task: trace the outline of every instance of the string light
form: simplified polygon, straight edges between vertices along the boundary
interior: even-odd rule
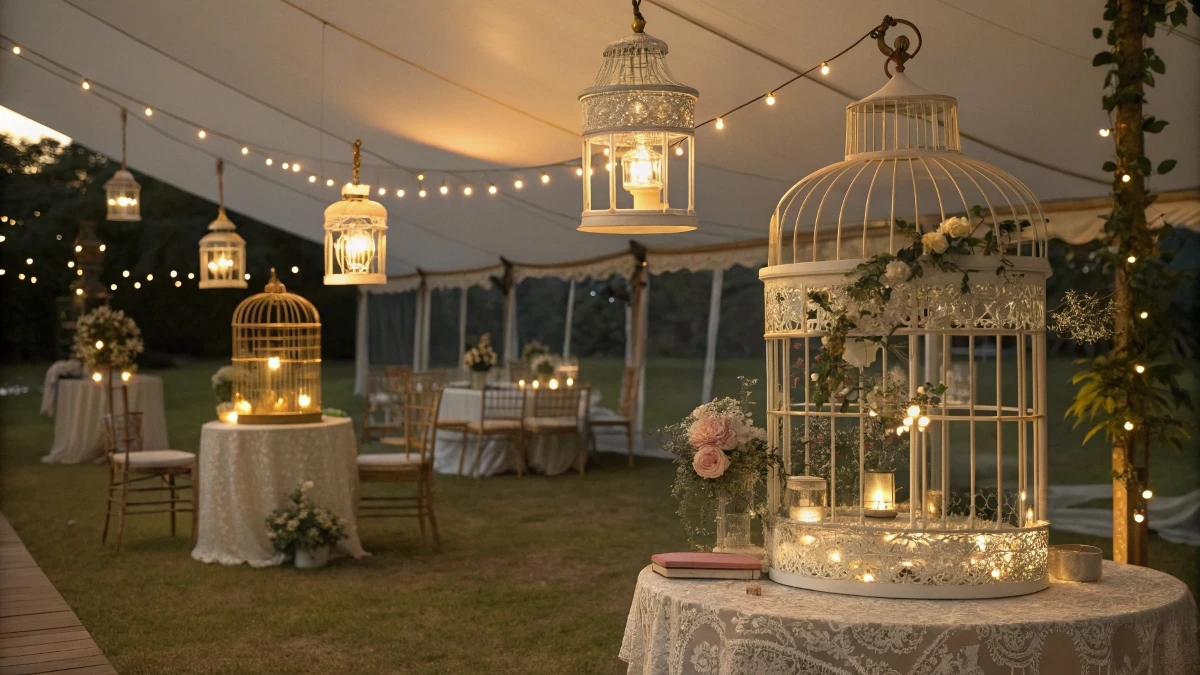
[[[1124,424],[1124,429],[1128,431],[1132,431],[1135,427],[1135,425],[1130,421],[1126,421]]]
[[[1142,523],[1145,519],[1144,515],[1140,513],[1135,513],[1133,517],[1136,523]]]
[[[90,82],[86,79],[85,78],[82,82],[82,88],[85,90],[90,90]]]
[[[579,168],[576,168],[575,172],[577,176],[581,176],[583,175],[583,171],[582,167],[577,167]]]
[[[548,184],[550,181],[550,177],[548,173],[543,172],[541,175],[541,182],[544,184]]]
[[[682,144],[676,146],[675,151],[676,156],[681,156],[685,153],[683,149]]]
[[[148,281],[153,281],[153,275],[152,273],[148,273],[146,279]]]
[[[1142,320],[1147,319],[1149,315],[1147,311],[1142,311],[1139,315],[1139,316]]]
[[[1135,371],[1139,374],[1141,374],[1145,372],[1145,366],[1140,364],[1136,365],[1135,366]]]
[[[613,163],[609,162],[605,164],[605,170],[611,172],[612,168],[612,164]]]
[[[189,272],[187,276],[187,277],[189,280],[193,280],[195,275],[194,274],[194,273]]]
[[[1099,130],[1099,135],[1106,138],[1110,135],[1111,131],[1109,128],[1102,128],[1100,129]]]
[[[417,176],[417,180],[419,181],[423,181],[425,177],[426,176],[422,173],[418,173]]]
[[[153,109],[149,107],[146,107],[144,112],[147,117],[149,117],[153,115]],[[245,152],[242,153],[245,154]]]
[[[75,252],[82,252],[82,246],[80,245],[76,245],[74,248]]]
[[[83,295],[83,289],[81,288],[77,288],[76,291],[76,295]]]
[[[290,163],[288,162],[283,162],[282,165],[282,169],[286,171],[290,168]]]
[[[291,268],[291,272],[294,274],[298,273],[300,271],[299,270],[298,266],[292,266]]]
[[[497,194],[498,190],[497,186],[493,184],[490,184],[488,190],[489,194],[493,195]]]
[[[70,268],[74,268],[75,266],[75,262],[73,261],[69,261],[67,265],[69,269]]]
[[[440,186],[439,191],[442,195],[444,195],[448,194],[449,190],[448,186],[444,184]]]
[[[468,185],[463,188],[463,192],[464,196],[471,196],[471,195],[473,191],[472,187]]]
[[[110,290],[112,291],[116,291],[117,289],[117,285],[115,284],[110,284]]]
[[[23,273],[19,273],[18,278],[20,280],[24,280],[26,279],[26,275]]]
[[[178,274],[176,270],[171,270],[169,274],[170,278],[176,278]]]
[[[821,65],[820,71],[822,75],[828,75],[830,71],[830,68],[827,62],[823,62]]]
[[[723,129],[725,125],[724,124],[723,117],[718,117],[715,124],[717,129],[719,130]]]
[[[1121,179],[1123,183],[1127,183],[1131,181],[1131,176],[1128,174],[1124,174]]]
[[[295,174],[299,172],[301,168],[300,164],[294,162],[292,166],[292,170]]]
[[[1143,500],[1144,499],[1150,500],[1153,496],[1153,492],[1149,489],[1145,489],[1142,493]]]
[[[419,198],[423,198],[426,196],[427,192],[424,188],[421,188],[418,193]]]
[[[121,273],[124,278],[128,278],[130,276],[130,272],[129,270],[125,270]]]
[[[250,273],[245,273],[244,275],[244,279],[247,281],[249,281],[251,277]]]
[[[315,183],[317,179],[318,178],[314,175],[310,175],[308,179],[310,183]]]
[[[205,130],[202,129],[198,131],[198,136],[201,140],[207,137],[207,134]]]
[[[175,287],[177,287],[177,288],[182,286],[182,282],[178,280],[177,279],[174,283]]]
[[[140,289],[141,287],[141,282],[135,282],[134,284],[134,288],[136,289]]]
[[[523,188],[524,184],[522,180],[518,178],[514,182],[514,188],[519,190]]]
[[[395,195],[399,198],[403,198],[405,195],[405,190],[403,189],[398,189]]]
[[[766,96],[765,101],[767,105],[772,106],[775,104],[776,100],[772,91]]]
[[[26,264],[28,265],[32,265],[34,261],[32,258],[27,258],[26,260]]]
[[[106,245],[105,244],[101,244],[99,247],[99,251],[103,253],[106,249]]]
[[[248,155],[249,151],[248,147],[243,146],[241,149],[241,154],[246,155]]]
[[[379,196],[385,196],[387,191],[385,187],[380,187],[378,191]]]
[[[334,180],[332,179],[327,179],[326,184],[328,186],[332,187],[334,184]]]
[[[21,48],[18,46],[14,45],[12,49],[12,52],[18,56],[21,52]]]
[[[265,158],[265,163],[268,167],[269,166],[273,165],[273,159],[269,157]]]

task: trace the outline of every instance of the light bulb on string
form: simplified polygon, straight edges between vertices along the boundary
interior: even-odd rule
[[[524,184],[522,180],[518,178],[514,182],[514,188],[519,190],[523,188]]]
[[[300,171],[301,167],[299,164],[295,163],[292,166],[292,170],[294,173]]]
[[[426,196],[427,192],[424,188],[421,188],[418,193],[419,198],[423,198]]]
[[[1110,135],[1112,129],[1108,128],[1103,128],[1099,129],[1099,136],[1106,138]]]
[[[241,149],[241,154],[246,155],[248,155],[249,151],[248,147],[243,146]]]
[[[379,196],[382,196],[386,195],[387,190],[383,187],[379,187],[378,192]]]
[[[1123,426],[1126,431],[1132,431],[1135,427],[1135,425],[1130,421],[1126,421]]]
[[[153,109],[149,107],[146,107],[144,112],[147,117],[149,117],[153,115]]]
[[[497,186],[493,184],[490,184],[488,190],[489,194],[493,195],[497,194],[498,190]]]
[[[543,172],[541,175],[541,182],[544,184],[548,184],[550,181],[550,175],[547,173]]]
[[[682,146],[682,144],[678,144],[675,149],[675,153],[677,156],[681,156],[684,154],[684,150]]]
[[[21,48],[18,46],[14,45],[12,49],[12,52],[18,56],[21,52]]]
[[[468,185],[463,188],[463,195],[466,196],[471,196],[473,189],[472,187]]]
[[[308,181],[311,183],[315,183],[317,179],[318,178],[314,175],[310,175]]]
[[[326,185],[330,187],[334,186],[334,180],[332,179],[327,179],[326,184]]]
[[[292,266],[291,268],[291,272],[294,274],[298,273],[300,271],[299,270],[298,266]]]
[[[187,276],[187,277],[189,280],[193,280],[194,278],[194,273],[189,272]]]
[[[268,156],[265,160],[265,165],[270,166],[274,164],[273,159],[269,157]]]
[[[577,176],[582,176],[584,172],[582,167],[577,167],[579,168],[576,168],[575,172]]]
[[[116,291],[117,289],[117,285],[115,284],[110,284],[110,290],[112,291]]]
[[[715,125],[718,130],[722,130],[723,129],[725,125],[722,117],[718,117],[715,123]]]
[[[1141,374],[1145,372],[1145,366],[1140,364],[1136,364],[1134,368],[1137,373]]]
[[[772,91],[765,97],[765,103],[770,106],[772,106],[775,104],[776,100]]]
[[[443,183],[439,188],[439,192],[443,195],[447,195],[449,191],[449,190],[448,186]]]
[[[1149,315],[1147,311],[1143,311],[1139,314],[1139,318],[1144,319],[1142,320],[1147,319]]]
[[[1131,181],[1131,176],[1128,174],[1123,174],[1121,178],[1121,182],[1127,183]]]
[[[69,269],[70,268],[74,268],[75,266],[75,262],[73,261],[69,261],[67,265]]]
[[[90,90],[91,86],[89,81],[87,79],[83,79],[81,87],[85,90]]]
[[[205,139],[207,136],[207,132],[202,129],[198,131],[198,137],[201,139]]]
[[[1147,489],[1143,490],[1142,495],[1143,499],[1149,500],[1153,497],[1153,493],[1150,489]]]
[[[290,168],[290,163],[285,161],[282,165],[282,169],[286,171]]]
[[[1141,513],[1135,513],[1133,517],[1134,521],[1138,523],[1142,523],[1145,519],[1144,515]]]
[[[425,177],[426,176],[422,173],[418,173],[416,177],[418,181],[423,181]]]
[[[406,194],[404,189],[397,189],[396,193],[396,197],[399,198],[403,198]]]
[[[828,75],[830,71],[830,68],[827,62],[823,62],[821,65],[820,71],[822,75]]]

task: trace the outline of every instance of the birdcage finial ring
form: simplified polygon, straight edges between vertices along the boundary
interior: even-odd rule
[[[876,38],[879,51],[889,58],[884,63],[885,74],[891,79],[890,64],[895,63],[897,72],[904,72],[906,62],[916,56],[924,42],[919,30],[912,22],[902,19],[896,19],[886,15],[880,25],[872,32],[872,36]],[[885,40],[887,29],[903,24],[914,30],[917,42],[916,48],[910,52],[911,41],[908,36],[899,35],[890,47]]]
[[[286,288],[284,284],[278,280],[275,268],[272,267],[270,271],[270,278],[264,289],[264,292],[269,293],[286,293]]]

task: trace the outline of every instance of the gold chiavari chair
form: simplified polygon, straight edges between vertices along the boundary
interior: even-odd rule
[[[427,520],[436,546],[440,547],[440,539],[434,512],[433,461],[438,412],[444,387],[428,386],[414,386],[404,396],[405,401],[403,417],[404,437],[410,441],[403,445],[403,452],[359,454],[357,460],[360,482],[417,483],[415,496],[364,496],[360,498],[359,517],[416,517],[423,537],[427,536],[426,524]]]
[[[526,397],[524,390],[516,387],[498,387],[481,390],[481,407],[479,420],[468,420],[459,461],[459,476],[462,472],[463,458],[469,437],[473,434],[476,438],[476,454],[470,474],[477,478],[482,455],[484,437],[504,437],[509,447],[516,452],[518,477],[525,472],[524,431],[524,424]]]
[[[637,397],[639,373],[638,368],[627,365],[623,370],[618,416],[609,418],[592,419],[589,414],[586,420],[587,432],[592,450],[596,451],[596,440],[595,431],[597,427],[603,428],[624,427],[626,434],[628,458],[628,466],[632,468],[634,461],[633,421],[636,413],[634,406]]]
[[[196,454],[177,450],[143,450],[142,412],[130,412],[117,415],[106,414],[104,421],[109,474],[106,514],[101,543],[106,543],[111,518],[114,514],[118,516],[117,549],[122,547],[126,516],[166,513],[170,514],[171,537],[175,537],[177,513],[192,513],[192,542],[196,540],[197,528],[195,493],[197,478]],[[183,486],[176,482],[177,477],[185,477],[189,480]],[[181,493],[189,493],[185,498]]]
[[[582,475],[585,471],[587,456],[587,446],[580,423],[580,408],[590,396],[590,390],[586,387],[562,387],[555,389],[544,387],[534,390],[529,413],[525,418],[525,431],[530,437],[545,436],[549,437],[562,436],[573,436],[579,459],[578,471]]]
[[[364,397],[364,412],[361,433],[362,442],[366,442],[374,439],[402,433],[403,429],[402,413],[403,409],[402,396],[407,387],[407,381],[411,374],[411,369],[407,366],[369,367],[367,379],[367,390]]]

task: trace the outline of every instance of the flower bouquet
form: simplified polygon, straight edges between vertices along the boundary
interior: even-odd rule
[[[778,456],[768,451],[764,429],[754,426],[750,409],[752,405],[750,391],[757,381],[741,377],[743,389],[740,397],[718,399],[698,407],[685,420],[661,430],[662,448],[675,456],[676,476],[672,491],[679,504],[678,512],[690,545],[697,549],[708,548],[699,541],[714,533],[709,523],[716,523],[716,545],[712,550],[720,552],[739,552],[762,556],[762,549],[750,543],[750,522],[755,512],[755,493],[759,486],[764,484],[770,469],[780,465]]]
[[[276,551],[285,556],[293,556],[297,568],[312,568],[324,566],[328,559],[330,547],[345,537],[345,521],[328,510],[311,502],[306,494],[314,487],[313,481],[303,481],[289,496],[291,506],[273,511],[267,519],[268,530],[267,535]]]
[[[128,370],[132,368],[136,358],[144,349],[140,331],[136,323],[121,310],[114,310],[105,304],[76,319],[72,355],[83,363],[86,370],[97,372],[101,370]]]
[[[464,356],[464,366],[471,371],[471,383],[473,388],[483,389],[486,384],[487,374],[498,362],[498,356],[492,346],[490,334],[484,333],[476,345],[467,350]]]
[[[222,366],[211,376],[211,386],[217,402],[216,408],[218,419],[225,422],[237,422],[237,413],[232,402],[233,396],[233,366]]]

